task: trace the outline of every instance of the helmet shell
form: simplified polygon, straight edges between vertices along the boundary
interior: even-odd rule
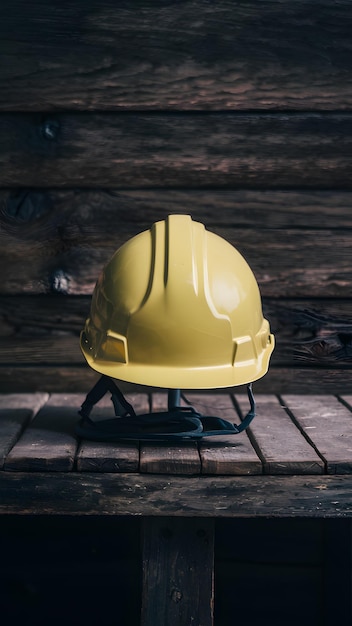
[[[253,272],[241,254],[224,239],[206,229],[201,223],[193,221],[189,215],[171,215],[165,220],[157,222],[149,229],[132,238],[119,248],[105,267],[94,289],[90,315],[81,334],[81,348],[88,363],[93,369],[110,377],[138,384],[169,388],[205,389],[233,386],[251,382],[263,376],[267,372],[270,356],[274,347],[274,339],[267,320],[263,318],[260,293]]]

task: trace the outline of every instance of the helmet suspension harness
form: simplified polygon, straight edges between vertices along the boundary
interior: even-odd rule
[[[247,428],[255,416],[255,403],[250,382],[247,386],[247,391],[250,404],[250,410],[240,424],[236,425],[219,417],[203,416],[191,406],[180,406],[181,395],[185,399],[179,389],[169,389],[168,394],[168,410],[163,412],[148,413],[137,416],[132,406],[126,399],[113,380],[103,375],[88,394],[79,412],[81,419],[76,427],[76,433],[83,438],[99,441],[138,440],[168,440],[189,439],[196,440],[207,436],[220,435],[231,435],[238,434]],[[93,408],[107,392],[110,392],[116,418],[94,421],[89,417]]]

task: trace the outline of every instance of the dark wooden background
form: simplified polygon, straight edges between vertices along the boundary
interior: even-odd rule
[[[242,252],[255,272],[277,344],[269,374],[255,385],[257,390],[272,392],[345,392],[350,387],[352,359],[351,265],[352,247],[352,9],[350,0],[271,0],[238,2],[231,0],[140,1],[92,0],[3,0],[0,7],[0,338],[0,391],[66,391],[87,390],[96,376],[86,365],[79,349],[79,334],[89,310],[90,296],[102,266],[121,243],[171,212],[187,212],[230,241]]]

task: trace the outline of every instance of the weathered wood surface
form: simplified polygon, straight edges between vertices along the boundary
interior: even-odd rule
[[[336,517],[352,517],[351,480],[348,475],[312,476],[235,476],[200,477],[143,474],[52,472],[48,481],[48,472],[0,472],[0,514],[83,515],[173,516],[182,517],[257,517],[299,517],[303,518]]]
[[[352,356],[350,304],[351,194],[350,159],[351,150],[350,5],[344,0],[334,3],[279,0],[257,4],[188,0],[180,5],[145,0],[136,10],[105,0],[98,5],[77,0],[69,6],[54,1],[49,10],[44,0],[33,0],[25,5],[17,0],[0,7],[0,31],[3,35],[0,69],[0,166],[0,294],[24,299],[0,298],[1,390],[34,391],[40,388],[40,375],[46,390],[84,391],[94,376],[85,366],[78,348],[78,333],[88,312],[88,299],[102,266],[121,243],[167,213],[188,212],[240,248],[255,272],[277,340],[270,373],[258,386],[261,391],[310,391],[318,382],[318,391],[344,393]],[[51,295],[70,296],[56,302]]]
[[[140,471],[144,473],[175,474],[181,475],[185,474],[189,475],[201,473],[201,464],[198,451],[197,444],[193,442],[188,443],[180,442],[176,443],[170,442],[167,446],[156,444],[141,444],[140,461]]]
[[[272,395],[256,394],[257,415],[248,431],[238,435],[209,437],[200,441],[162,442],[137,442],[103,443],[81,440],[75,435],[74,427],[79,419],[78,411],[85,397],[81,394],[53,394],[49,399],[43,394],[19,395],[16,409],[16,395],[6,394],[2,399],[2,404],[8,403],[9,408],[1,409],[6,419],[6,410],[14,413],[0,424],[3,438],[0,442],[3,452],[3,469],[13,471],[34,471],[102,473],[126,472],[173,475],[248,475],[263,474],[310,475],[327,473],[350,474],[352,469],[350,440],[352,436],[352,414],[347,401],[340,402],[333,396],[286,395],[280,401]],[[185,399],[204,415],[216,415],[237,424],[248,410],[248,398],[240,394],[232,397],[231,393],[188,393]],[[167,405],[167,394],[154,392],[150,397],[145,393],[130,393],[126,396],[138,413],[165,409]],[[108,393],[91,415],[97,421],[113,416],[112,404]],[[27,426],[22,424],[22,411],[27,411],[25,418],[40,410]]]
[[[25,3],[18,0],[2,3],[0,15],[0,32],[2,43],[2,59],[0,75],[0,106],[2,110],[27,110],[44,111],[62,109],[92,110],[145,109],[195,110],[220,109],[343,109],[351,106],[351,12],[348,0],[331,3],[327,0],[261,1],[259,11],[257,2],[235,3],[224,0],[212,3],[201,0],[190,0],[180,3],[145,0],[134,7],[108,0],[98,3],[76,1],[69,3],[56,1],[49,4],[43,0],[35,0]]]
[[[77,297],[53,294],[43,295],[33,297],[21,296],[0,296],[0,314],[1,362],[10,364],[15,354],[17,364],[52,363],[75,363],[83,363],[79,343],[79,336],[90,310],[91,296]],[[275,363],[288,364],[294,361],[335,365],[351,365],[352,351],[352,327],[351,300],[347,299],[279,299],[263,298],[263,312],[269,320],[276,339],[276,347],[272,358]]]
[[[43,389],[47,392],[79,392],[87,393],[97,380],[97,373],[90,369],[86,364],[74,365],[60,363],[50,366],[37,364],[38,366],[5,364],[0,366],[1,380],[0,387],[3,392],[31,392]],[[331,367],[298,366],[292,367],[271,366],[268,373],[254,384],[255,393],[271,393],[280,394],[284,389],[286,393],[322,394],[326,393],[337,394],[344,394],[350,383],[351,377],[350,369]],[[146,390],[144,386],[136,386],[122,382],[119,386],[125,391],[133,392]]]
[[[28,409],[41,408],[6,456],[0,476],[0,513],[132,515],[172,515],[193,517],[310,516],[337,517],[352,516],[350,446],[352,415],[347,399],[342,403],[332,396],[284,396],[286,412],[272,396],[257,396],[258,414],[251,426],[250,440],[245,432],[231,439],[185,443],[185,448],[192,452],[192,460],[175,445],[161,444],[157,446],[142,444],[139,458],[137,445],[126,451],[126,444],[99,447],[93,442],[80,442],[74,434],[74,425],[78,418],[77,410],[85,396],[78,394],[54,394],[41,406],[46,399],[36,395],[19,397],[19,405],[28,403]],[[216,414],[231,419],[235,414],[230,396],[226,394],[204,394],[203,403],[201,393],[190,397],[200,409],[217,409]],[[128,396],[138,411],[154,404],[143,395]],[[105,418],[109,400],[106,396],[96,418]],[[154,409],[165,404],[165,394],[155,394]],[[242,396],[237,396],[235,402],[243,413],[248,410]],[[15,404],[14,395],[3,397],[3,403]],[[256,473],[261,475],[252,475],[255,462]],[[198,467],[194,461],[198,454]]]
[[[140,444],[140,471],[149,473],[182,474],[199,474],[201,470],[200,461],[196,442],[171,442],[167,445],[146,442]],[[163,411],[167,410],[167,394],[163,393],[155,393],[151,395],[151,405],[150,409],[154,412]]]
[[[263,470],[261,461],[250,443],[246,433],[241,435],[215,436],[206,437],[199,445],[202,474],[235,474],[242,475],[261,474]],[[189,400],[194,408],[204,415],[219,416],[233,423],[239,423],[240,421],[230,396],[223,394],[216,395],[207,393],[201,394],[191,393],[187,393],[187,400]]]
[[[256,276],[263,295],[267,297],[334,297],[347,298],[351,284],[350,260],[349,255],[352,244],[352,230],[286,229],[250,230],[228,226],[228,228],[214,227],[210,229],[233,244],[246,259]],[[118,234],[118,223],[115,230],[105,230],[105,235],[97,241],[97,232],[90,238],[60,239],[60,229],[53,239],[48,238],[43,229],[36,239],[24,234],[16,237],[2,233],[1,262],[8,269],[3,274],[1,291],[2,295],[49,294],[90,295],[103,266],[128,238]]]
[[[14,390],[29,391],[44,389],[48,391],[88,391],[97,375],[86,365],[79,346],[79,336],[89,312],[90,296],[78,297],[51,294],[32,297],[22,296],[0,296],[0,339],[1,343],[0,366],[1,376],[0,388],[4,391]],[[304,393],[344,393],[349,382],[352,359],[352,330],[351,301],[346,299],[317,300],[311,299],[279,299],[264,298],[264,313],[269,320],[276,339],[276,347],[272,356],[269,373],[261,380],[256,382],[255,388],[262,392],[279,393],[283,391]]]
[[[142,559],[143,565],[142,601],[141,622],[144,626],[185,626],[185,624],[201,624],[207,626],[213,626],[214,598],[214,521],[209,519],[205,520],[193,519],[166,519],[151,518],[143,521],[142,533],[143,549]]]
[[[2,468],[6,457],[20,436],[25,427],[42,406],[44,405],[48,398],[48,394],[44,393],[35,393],[33,394],[10,394],[0,395],[0,468]]]
[[[17,188],[13,189],[0,189],[0,215],[1,233],[18,238],[18,246],[21,241],[50,239],[57,248],[59,241],[57,228],[66,245],[82,238],[87,243],[99,242],[112,233],[126,240],[141,230],[148,229],[154,221],[161,220],[171,213],[191,213],[193,218],[205,224],[207,228],[217,227],[250,228],[259,230],[269,228],[352,229],[351,202],[352,192],[341,189],[333,190],[304,190],[300,188],[287,190],[219,189],[178,189],[170,188],[123,190],[94,188],[90,189]]]
[[[309,442],[317,448],[326,465],[327,474],[342,473],[351,473],[352,469],[352,414],[349,409],[332,396],[315,396],[293,395],[284,394],[282,398],[283,404],[287,407]]]
[[[80,444],[77,454],[77,470],[84,472],[137,472],[139,469],[139,459],[140,455],[139,448],[139,442],[98,442],[83,440]],[[94,420],[113,418],[114,412],[113,407],[109,393],[100,402],[91,415]],[[126,394],[126,398],[134,407],[135,411],[141,413],[149,411],[149,403],[147,394],[140,394]],[[79,407],[77,406],[76,413]]]
[[[267,474],[324,474],[324,463],[313,447],[307,442],[274,396],[260,395],[256,408],[258,416],[252,421],[249,431],[249,436],[255,448],[259,451],[263,464],[263,472]],[[235,395],[243,418],[248,410],[248,399],[241,395]]]
[[[72,471],[74,464],[77,447],[77,442],[74,432],[74,425],[77,420],[77,413],[74,408],[82,405],[83,397],[76,394],[53,394],[45,405],[34,418],[19,440],[12,449],[5,460],[4,469],[14,471],[50,471],[57,472]]]
[[[225,187],[276,188],[289,187],[329,189],[333,187],[352,188],[349,163],[352,141],[352,117],[350,113],[313,113],[264,114],[250,113],[167,114],[57,113],[45,119],[39,114],[0,114],[1,145],[0,149],[1,187],[93,187],[100,186],[120,188],[157,187]]]

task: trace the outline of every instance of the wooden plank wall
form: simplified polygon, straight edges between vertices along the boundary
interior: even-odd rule
[[[77,340],[89,308],[90,295],[102,265],[122,242],[172,212],[189,213],[238,247],[255,271],[277,343],[269,373],[255,388],[267,392],[344,392],[348,389],[352,361],[351,266],[352,235],[351,194],[352,114],[352,12],[350,0],[249,0],[245,2],[229,0],[142,1],[89,0],[3,0],[0,9],[0,338],[0,391],[85,391],[96,377],[85,365]]]

